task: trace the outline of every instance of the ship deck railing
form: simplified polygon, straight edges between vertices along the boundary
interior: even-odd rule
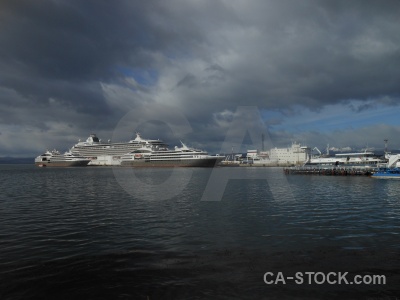
[[[358,176],[362,175],[369,176],[376,172],[377,168],[373,167],[357,166],[301,166],[297,166],[293,167],[284,168],[283,170],[285,174],[289,175],[293,174],[294,175],[298,174],[300,175],[304,174],[305,175],[325,175],[330,176],[328,175],[343,176]]]

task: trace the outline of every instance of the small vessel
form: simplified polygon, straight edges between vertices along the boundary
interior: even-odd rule
[[[381,163],[386,163],[387,160],[377,156],[373,152],[367,151],[363,152],[355,153],[338,153],[333,156],[327,156],[329,157],[323,156],[313,157],[306,161],[305,165],[333,166],[340,166],[360,168],[374,168],[378,167]]]
[[[380,168],[375,172],[373,173],[371,177],[374,178],[381,178],[388,179],[392,178],[396,179],[400,179],[400,168]]]
[[[388,160],[388,162],[384,164],[379,165],[377,169],[378,170],[374,172],[371,177],[374,178],[387,178],[387,179],[391,178],[395,178],[400,179],[400,169],[399,164],[400,158],[400,154],[392,154],[388,153],[387,152],[386,157]]]
[[[39,167],[62,167],[83,166],[87,166],[90,161],[90,159],[85,158],[81,156],[76,155],[68,151],[62,154],[56,150],[51,151],[47,150],[46,152],[42,154],[35,158],[35,165]]]
[[[167,145],[155,145],[147,144],[138,149],[131,152],[121,157],[121,166],[142,167],[213,167],[223,160],[224,156],[213,156],[204,151],[188,147],[183,143],[181,141],[182,147],[176,147],[172,150],[167,148]]]

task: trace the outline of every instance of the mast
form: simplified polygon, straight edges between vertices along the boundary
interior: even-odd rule
[[[262,151],[264,152],[265,151],[264,144],[264,135],[263,133],[261,137],[262,139]]]

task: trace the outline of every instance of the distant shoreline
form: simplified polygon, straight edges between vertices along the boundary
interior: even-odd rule
[[[26,158],[27,157],[23,158],[5,157],[0,157],[0,164],[33,164],[35,159],[30,157]]]

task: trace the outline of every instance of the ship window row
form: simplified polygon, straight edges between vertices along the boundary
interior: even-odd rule
[[[172,158],[173,157],[178,157],[176,156],[183,157],[191,157],[194,155],[186,154],[175,154],[175,155],[172,153],[156,153],[152,153],[152,157],[156,157],[171,156],[171,154],[173,154]]]
[[[187,158],[193,158],[193,156],[175,157],[177,156],[152,156],[151,159],[174,159],[178,158],[176,159]]]
[[[153,159],[153,158],[150,160],[147,161],[157,161],[164,162],[162,161],[169,162],[174,162],[174,161],[178,162],[182,162],[182,161],[181,159],[173,158],[167,160]]]

